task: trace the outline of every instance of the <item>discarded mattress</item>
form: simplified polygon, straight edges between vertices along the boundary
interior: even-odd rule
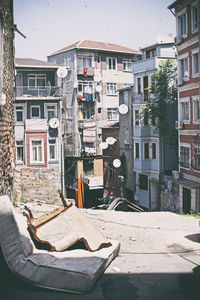
[[[97,279],[106,268],[111,261],[117,256],[120,246],[118,242],[110,240],[111,246],[107,248],[104,248],[95,252],[91,252],[81,249],[59,252],[48,252],[45,250],[40,250],[36,249],[26,228],[27,227],[25,218],[14,210],[12,204],[7,196],[0,196],[0,244],[6,261],[10,269],[17,275],[23,279],[35,285],[51,289],[79,293],[89,292],[93,287]]]
[[[83,242],[86,248],[91,252],[99,250],[105,247],[110,247],[111,244],[103,235],[80,211],[76,206],[71,203],[65,207],[61,206],[37,218],[34,218],[30,209],[26,207],[28,214],[25,214],[27,218],[28,224],[28,228],[31,232],[35,240],[45,245],[49,246],[49,251],[62,251],[68,248],[78,242]]]

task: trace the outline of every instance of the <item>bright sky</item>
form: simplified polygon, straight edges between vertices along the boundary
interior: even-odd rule
[[[124,46],[137,50],[141,47],[150,45],[160,40],[173,39],[175,35],[175,18],[167,8],[174,0],[14,0],[14,21],[18,28],[27,38],[25,39],[16,32],[15,47],[16,57],[33,58],[44,60],[51,53],[79,40],[90,40],[115,43]]]

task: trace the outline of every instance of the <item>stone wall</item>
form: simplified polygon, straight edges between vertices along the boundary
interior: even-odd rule
[[[13,193],[14,165],[15,152],[14,133],[14,111],[13,107],[14,97],[14,48],[13,44],[14,38],[13,13],[13,0],[0,0],[0,195],[7,194],[12,198]],[[5,104],[1,102],[3,101],[2,93],[5,97]]]
[[[16,201],[18,206],[20,202],[37,202],[49,204],[56,204],[61,205],[61,201],[58,192],[60,188],[60,178],[59,174],[55,173],[53,169],[33,168],[24,168],[16,170],[15,177],[14,192],[16,198],[17,194],[17,199]]]

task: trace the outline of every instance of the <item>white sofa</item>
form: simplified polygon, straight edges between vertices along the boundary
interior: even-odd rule
[[[36,249],[27,230],[26,218],[15,211],[10,200],[7,196],[0,196],[0,244],[6,261],[10,269],[18,276],[32,284],[46,288],[77,293],[82,293],[89,292],[93,287],[97,279],[102,273],[108,265],[117,255],[119,251],[120,245],[117,241],[110,241],[112,245],[109,247],[94,252],[90,252],[85,250],[79,249],[60,252],[49,252],[45,250],[40,250]]]

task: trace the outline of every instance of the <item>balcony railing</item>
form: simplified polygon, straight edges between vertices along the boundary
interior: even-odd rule
[[[21,97],[25,98],[32,97],[61,97],[62,95],[62,88],[57,86],[40,86],[33,88],[31,88],[27,86],[17,86],[16,89],[16,97]]]

